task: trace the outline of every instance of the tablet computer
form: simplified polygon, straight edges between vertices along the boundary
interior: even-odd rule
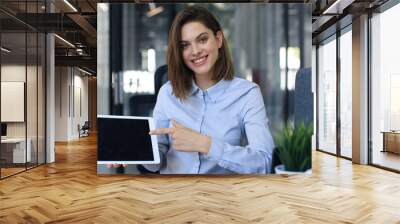
[[[155,128],[153,120],[151,117],[120,116],[106,115],[98,115],[98,137],[97,141],[98,153],[97,155],[98,159],[97,164],[160,164],[160,159],[157,138],[155,135],[149,135],[149,131]]]

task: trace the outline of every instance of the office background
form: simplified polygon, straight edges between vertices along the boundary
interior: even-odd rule
[[[78,11],[61,1],[19,1],[5,0],[0,2],[1,64],[2,77],[4,81],[29,82],[36,77],[36,68],[38,82],[37,95],[24,90],[24,117],[26,110],[28,118],[21,122],[5,122],[3,133],[19,140],[9,147],[17,146],[27,148],[32,142],[28,136],[29,131],[33,137],[37,132],[38,150],[46,146],[48,155],[38,153],[39,159],[46,157],[48,162],[54,161],[54,141],[70,141],[79,137],[77,126],[88,120],[92,131],[96,130],[96,66],[97,60],[103,71],[110,71],[110,63],[107,57],[102,57],[104,53],[108,54],[109,48],[103,49],[96,55],[96,40],[104,41],[110,28],[109,16],[99,17],[99,24],[105,24],[97,29],[75,22],[68,18]],[[371,61],[366,64],[370,81],[363,83],[361,87],[369,88],[365,95],[370,94],[367,110],[370,118],[364,121],[369,137],[360,141],[370,142],[360,151],[366,151],[367,159],[362,162],[393,170],[400,170],[397,150],[392,150],[384,151],[384,138],[394,138],[389,143],[396,143],[396,133],[388,135],[383,133],[398,129],[398,107],[396,99],[398,87],[396,62],[391,60],[396,58],[397,47],[395,39],[398,35],[394,28],[400,8],[395,1],[381,1],[372,3],[358,2],[340,6],[348,9],[337,16],[322,13],[330,11],[334,1],[317,1],[312,4],[313,15],[312,19],[313,47],[313,90],[317,94],[315,98],[315,129],[317,134],[313,148],[355,161],[353,141],[354,128],[351,121],[360,115],[354,114],[352,109],[354,96],[350,71],[354,71],[354,48],[359,48],[367,52]],[[89,2],[75,2],[83,17],[95,28],[97,21],[97,14],[109,13],[104,4],[99,4],[97,9],[95,0]],[[130,110],[128,106],[110,102],[123,102],[123,97],[114,99],[102,95],[110,92],[102,91],[100,107],[108,111],[117,111]],[[298,13],[295,8],[273,10],[270,20],[282,27],[301,21],[291,21],[287,23],[282,20],[285,13],[292,17]],[[369,45],[353,46],[359,36],[371,40]],[[360,34],[359,21],[371,25],[369,31]],[[34,102],[37,97],[38,112],[36,117],[34,110],[26,107],[29,102]],[[32,166],[22,164],[10,174],[25,170]],[[20,61],[17,70],[10,69],[11,60]],[[158,4],[148,4],[143,10],[149,11],[153,8],[157,9]],[[285,110],[276,106],[274,111],[289,111],[290,102]],[[290,42],[297,41],[298,37],[290,35]],[[271,106],[267,105],[269,115],[272,119]],[[19,124],[21,132],[17,134],[15,129]],[[276,113],[278,117],[285,117],[284,113]],[[2,166],[3,176],[8,176]],[[270,100],[275,98],[271,97],[266,103],[273,104]],[[3,152],[6,157],[10,158],[9,153]],[[109,88],[104,86],[99,82],[100,88]],[[40,141],[46,135],[47,141]],[[219,4],[211,7],[222,8]],[[52,21],[50,26],[44,21]],[[108,81],[99,80],[108,85]],[[27,91],[32,85],[26,85]],[[13,72],[21,75],[12,76]],[[51,112],[44,113],[45,108]],[[357,25],[354,31],[353,22]],[[286,42],[281,38],[278,42]],[[1,110],[6,112],[4,105]],[[365,18],[359,15],[369,15]],[[5,147],[1,149],[11,151]],[[111,45],[107,40],[105,44]],[[46,98],[44,92],[48,93]]]
[[[311,68],[311,5],[303,4],[282,4],[244,3],[238,4],[214,3],[212,4],[199,4],[208,9],[216,16],[222,27],[232,53],[236,75],[254,82],[260,86],[269,120],[269,126],[273,135],[281,130],[285,123],[293,123],[295,111],[295,86],[296,74],[300,69]],[[98,114],[113,115],[152,116],[152,110],[155,104],[157,91],[161,85],[160,80],[166,80],[166,77],[160,79],[156,74],[157,69],[166,64],[166,54],[169,28],[177,12],[186,6],[195,4],[156,4],[120,4],[105,4],[98,4],[98,101]],[[298,88],[311,88],[311,78],[310,85]],[[311,70],[306,70],[310,72],[306,75],[311,76]],[[308,100],[313,101],[312,95]]]
[[[313,66],[317,92],[316,101],[316,124],[317,128],[316,143],[317,150],[360,163],[365,163],[382,168],[394,171],[400,171],[399,147],[400,141],[400,102],[397,97],[400,93],[400,69],[396,60],[397,54],[400,50],[396,41],[400,36],[398,30],[394,29],[396,21],[400,20],[400,5],[390,1],[373,9],[369,10],[367,15],[356,17],[352,15],[344,15],[337,18],[337,25],[332,25],[324,30],[313,35]],[[369,144],[352,145],[359,139]],[[358,76],[360,65],[365,74]],[[362,127],[353,125],[355,121],[357,125],[362,125]],[[353,149],[362,147],[361,151]],[[355,134],[361,132],[361,136]]]
[[[2,177],[21,172],[39,165],[45,163],[45,79],[45,62],[46,58],[45,47],[45,37],[43,31],[23,23],[21,20],[12,20],[9,14],[2,10],[0,14],[0,39],[1,51],[0,62],[1,68],[0,72],[1,90],[1,114],[2,136],[0,148],[0,177]],[[44,11],[35,4],[20,3],[19,8],[32,14]]]
[[[56,26],[43,16],[49,16],[56,21],[62,20],[56,15],[66,8],[59,7],[62,3],[58,1],[54,2],[42,0],[33,1],[0,1],[0,36],[1,54],[0,58],[1,104],[1,134],[2,138],[0,148],[0,178],[2,179],[49,162],[54,162],[54,141],[66,141],[77,139],[79,135],[79,129],[89,118],[89,112],[94,113],[92,117],[96,117],[95,113],[92,109],[96,104],[94,95],[96,90],[96,79],[80,67],[70,67],[65,65],[68,56],[87,55],[88,48],[83,52],[77,52],[70,49],[73,45],[57,34],[52,37],[48,37],[48,33],[63,30],[68,30],[68,34],[77,38],[82,36],[70,31],[77,28],[77,26]],[[91,107],[87,106],[92,95]]]
[[[311,5],[301,4],[258,4],[254,3],[240,4],[214,3],[216,4],[201,4],[212,12],[220,22],[228,41],[233,57],[235,72],[238,76],[251,80],[260,85],[272,130],[279,130],[286,121],[292,122],[294,118],[294,99],[295,77],[296,73],[299,69],[311,67]],[[138,95],[150,95],[155,93],[154,84],[155,80],[154,76],[155,70],[166,63],[165,57],[167,46],[169,28],[175,15],[185,4],[156,5],[162,11],[153,15],[150,7],[145,4],[99,4],[98,19],[99,40],[98,86],[98,99],[98,114],[129,115],[151,115],[151,102],[147,106]],[[134,105],[141,103],[142,109],[148,106],[147,110],[140,110]]]

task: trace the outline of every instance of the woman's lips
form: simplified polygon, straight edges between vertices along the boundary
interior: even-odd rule
[[[205,64],[207,60],[208,55],[204,56],[190,61],[194,64],[193,65],[197,67],[197,66],[201,66]]]

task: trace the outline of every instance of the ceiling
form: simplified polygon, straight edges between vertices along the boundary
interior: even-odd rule
[[[97,33],[96,29],[97,25],[97,3],[104,2],[138,2],[149,3],[150,1],[142,1],[134,0],[128,1],[116,0],[112,1],[98,0],[47,0],[48,4],[47,9],[45,0],[23,1],[13,0],[1,0],[0,5],[0,12],[1,30],[6,33],[9,32],[15,35],[7,34],[5,38],[9,38],[15,41],[25,41],[17,37],[15,33],[28,28],[42,32],[55,32],[60,38],[55,38],[56,50],[56,65],[71,65],[80,66],[92,71],[95,73],[97,65],[96,61],[97,47],[96,45]],[[378,6],[387,1],[385,0],[289,0],[275,0],[259,1],[257,0],[253,2],[282,2],[305,3],[312,4],[313,20],[313,39],[320,35],[337,21],[347,15],[353,15]],[[243,0],[230,0],[229,2],[250,2]],[[51,7],[53,13],[48,13]],[[169,2],[177,2],[173,0]]]
[[[0,14],[2,37],[2,44],[7,43],[7,48],[13,49],[12,53],[7,56],[8,60],[17,59],[19,55],[27,55],[28,60],[35,53],[37,44],[28,44],[25,50],[25,35],[21,35],[28,27],[28,32],[53,32],[57,35],[55,39],[55,45],[56,65],[74,65],[85,69],[95,74],[97,65],[96,61],[97,35],[96,28],[97,16],[96,9],[98,0],[71,0],[67,1],[59,0],[47,0],[48,4],[46,9],[46,1],[29,1],[21,1],[1,0],[0,5]],[[32,40],[33,35],[28,35],[27,42],[37,42]],[[49,13],[51,7],[52,13]],[[44,47],[40,44],[39,47]]]

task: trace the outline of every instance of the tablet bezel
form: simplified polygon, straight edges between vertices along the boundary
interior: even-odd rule
[[[97,160],[97,164],[149,164],[160,164],[160,158],[158,144],[157,136],[155,135],[150,135],[151,139],[153,155],[154,160],[152,161],[101,161]],[[154,121],[152,117],[148,117],[128,116],[106,115],[98,115],[97,118],[116,119],[124,119],[143,120],[147,120],[148,122],[150,131],[155,129]]]

